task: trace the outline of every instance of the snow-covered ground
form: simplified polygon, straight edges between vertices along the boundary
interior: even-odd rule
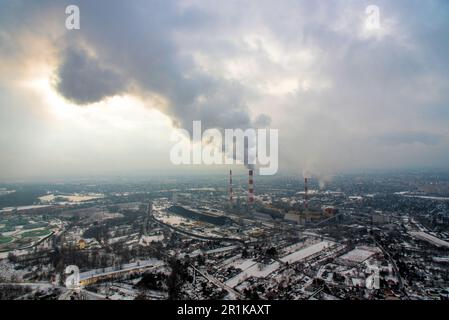
[[[348,261],[357,263],[361,263],[371,257],[375,252],[362,249],[358,248],[355,249],[341,256],[340,259]]]
[[[233,245],[233,246],[222,247],[215,249],[207,251],[205,251],[205,254],[209,254],[220,253],[233,250],[239,247],[237,245]]]
[[[80,280],[84,280],[90,278],[94,276],[103,276],[119,272],[130,271],[136,269],[151,267],[156,267],[164,265],[163,261],[155,259],[151,259],[143,261],[125,264],[119,269],[113,267],[96,269],[86,272],[80,273]]]
[[[243,282],[246,278],[253,277],[262,278],[266,277],[273,272],[277,270],[280,266],[279,262],[275,262],[268,265],[264,265],[256,262],[256,261],[249,259],[240,264],[239,268],[243,270],[243,271],[234,277],[226,281],[226,285],[232,288],[236,287],[239,283]]]
[[[108,240],[109,244],[113,244],[119,242],[120,242],[127,239],[138,239],[139,233],[134,233],[132,234],[123,236],[115,237]]]
[[[443,240],[424,232],[413,232],[413,231],[409,233],[412,235],[412,236],[421,240],[423,240],[433,244],[437,246],[444,247],[449,247],[449,242]]]
[[[438,262],[440,262],[449,263],[449,257],[433,257],[433,261]]]
[[[306,246],[306,243],[304,242],[300,242],[293,244],[286,247],[282,249],[282,253],[285,255],[292,253]]]
[[[232,266],[237,269],[245,270],[250,267],[257,262],[253,261],[255,260],[249,259],[240,259],[235,261],[229,266]]]
[[[175,226],[177,226],[181,224],[192,224],[192,221],[183,217],[173,214],[164,214],[160,213],[157,215],[157,219],[160,220],[165,223]],[[156,217],[156,212],[155,215]]]
[[[283,262],[293,263],[296,262],[303,260],[323,250],[331,247],[335,245],[335,243],[331,241],[322,241],[304,248],[290,254],[280,259]]]
[[[0,213],[5,212],[12,212],[13,210],[20,211],[34,209],[49,207],[51,205],[30,205],[26,206],[10,207],[6,207],[0,210]]]
[[[159,242],[164,240],[164,235],[162,234],[160,234],[158,235],[142,236],[139,242],[139,244],[143,245],[147,244],[146,245],[153,243],[151,242]]]
[[[6,259],[2,260],[0,260],[0,280],[3,281],[7,282],[17,280],[17,281],[21,281],[23,277],[30,270],[22,270],[24,269],[16,270],[14,268],[14,264],[11,263]]]
[[[449,197],[444,197],[428,196],[411,195],[404,195],[405,197],[414,198],[426,199],[431,200],[448,201],[449,199]]]
[[[237,255],[231,257],[225,260],[221,263],[221,268],[229,267],[230,265],[236,261],[237,261],[241,258],[241,254],[237,254]]]
[[[69,202],[74,202],[78,203],[80,202],[99,199],[104,197],[104,195],[102,194],[88,193],[90,194],[80,194],[74,193],[76,194],[66,195],[58,195],[50,194],[43,196],[39,197],[39,200],[43,203],[47,203],[52,202],[57,198],[61,198]]]

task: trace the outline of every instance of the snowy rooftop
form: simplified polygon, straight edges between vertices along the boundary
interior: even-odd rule
[[[449,242],[442,240],[438,238],[427,233],[423,232],[419,231],[421,232],[410,232],[410,234],[414,237],[428,242],[433,244],[437,246],[444,247],[449,247]]]
[[[307,247],[299,250],[282,258],[281,259],[282,262],[294,263],[295,262],[303,260],[327,248],[331,247],[335,245],[335,243],[330,241],[322,241]]]
[[[357,263],[361,263],[369,258],[376,253],[372,250],[368,250],[360,248],[357,248],[341,256],[340,259],[348,261]]]

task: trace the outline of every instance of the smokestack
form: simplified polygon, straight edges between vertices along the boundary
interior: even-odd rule
[[[308,211],[308,179],[306,176],[304,179],[304,205],[305,211]]]
[[[230,170],[229,175],[229,200],[232,205],[233,199],[233,193],[232,176],[232,170]]]
[[[253,174],[253,170],[249,170],[249,175],[248,192],[248,205],[251,206],[253,205],[254,201],[254,183]]]

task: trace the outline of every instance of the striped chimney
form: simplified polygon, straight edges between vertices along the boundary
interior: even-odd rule
[[[231,204],[233,201],[233,193],[232,176],[232,170],[230,170],[229,175],[229,200]]]
[[[307,212],[308,209],[308,179],[306,176],[304,179],[304,207]]]
[[[252,205],[254,202],[254,183],[253,174],[253,170],[249,170],[249,174],[248,191],[248,205]]]

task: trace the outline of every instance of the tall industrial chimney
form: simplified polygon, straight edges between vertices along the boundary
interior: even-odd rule
[[[230,170],[229,175],[229,199],[231,205],[233,201],[233,193],[232,176],[232,170]]]
[[[248,191],[248,206],[252,206],[254,202],[254,183],[253,174],[253,170],[249,170],[249,174]]]
[[[304,205],[305,211],[308,211],[308,179],[306,176],[304,179]]]

